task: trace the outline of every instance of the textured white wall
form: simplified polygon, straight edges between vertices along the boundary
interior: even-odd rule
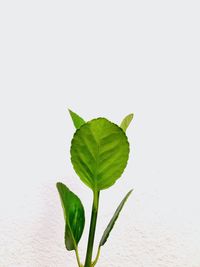
[[[134,188],[134,192],[127,203],[108,241],[102,251],[99,267],[111,266],[118,267],[200,267],[200,235],[199,154],[200,148],[199,105],[200,73],[199,5],[197,1],[39,1],[0,1],[0,86],[1,90],[0,105],[1,128],[0,151],[1,166],[0,171],[0,267],[76,267],[74,254],[65,251],[63,239],[64,225],[63,216],[55,186],[56,181],[62,181],[80,196],[89,215],[91,203],[91,193],[79,180],[72,169],[69,157],[69,146],[74,129],[67,112],[68,106],[86,119],[100,116],[104,116],[117,123],[128,113],[135,112],[135,119],[127,133],[131,144],[131,155],[128,166],[121,180],[112,189],[102,192],[96,240],[100,238],[101,234],[119,202],[130,188]],[[80,246],[81,259],[85,256],[86,239],[88,230],[88,220]]]

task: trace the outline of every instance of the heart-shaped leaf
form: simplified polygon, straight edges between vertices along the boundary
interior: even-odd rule
[[[67,250],[75,250],[78,244],[83,232],[85,221],[85,217],[84,208],[79,198],[72,192],[63,184],[61,183],[57,183],[57,188],[60,196],[61,202],[63,209],[65,221],[65,245]]]
[[[74,168],[76,172],[79,176],[82,181],[94,191],[98,191],[109,187],[113,185],[117,179],[121,176],[127,164],[128,159],[129,155],[129,145],[126,134],[124,132],[120,127],[104,118],[99,118],[90,121],[81,126],[76,132],[72,140],[71,151],[71,160]]]
[[[84,124],[85,124],[84,118],[83,120],[78,114],[77,114],[69,109],[69,112],[72,119],[74,125],[76,129],[78,129]]]
[[[125,133],[132,120],[134,115],[132,114],[130,114],[126,116],[121,123],[120,126],[124,131]]]
[[[110,233],[113,228],[116,221],[125,203],[132,192],[132,190],[130,190],[121,202],[115,212],[107,227],[104,232],[102,237],[100,241],[99,247],[103,246],[106,242],[108,238]]]

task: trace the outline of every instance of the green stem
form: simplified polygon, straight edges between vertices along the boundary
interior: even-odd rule
[[[99,258],[100,254],[100,247],[99,245],[96,257],[93,263],[92,262],[92,267],[94,267],[96,264]]]
[[[86,257],[85,263],[85,267],[91,267],[92,261],[92,257],[94,241],[96,226],[98,212],[99,200],[99,190],[98,192],[94,192],[93,197],[93,202],[91,218],[90,227],[88,242]]]
[[[78,252],[78,248],[76,246],[75,251],[76,257],[78,265],[80,267],[82,266],[80,260],[79,253]]]

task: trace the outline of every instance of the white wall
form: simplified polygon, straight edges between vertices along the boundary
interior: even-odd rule
[[[127,132],[131,145],[131,155],[128,167],[122,178],[112,189],[102,192],[97,234],[97,241],[119,202],[128,190],[133,187],[134,191],[119,219],[108,241],[102,251],[99,267],[200,267],[200,205],[199,182],[200,176],[199,163],[200,145],[199,108],[200,72],[199,1],[42,1],[0,1],[0,120],[1,124],[0,153],[1,166],[0,171],[0,267],[76,267],[74,254],[66,252],[63,241],[64,221],[55,185],[56,181],[63,181],[80,196],[89,215],[91,203],[91,193],[79,180],[72,169],[69,157],[70,141],[74,130],[67,111],[68,107],[88,119],[100,116],[104,116],[115,122],[119,122],[128,113],[135,112],[135,120]],[[88,219],[85,232],[80,244],[81,257],[85,256],[85,249],[88,226]]]

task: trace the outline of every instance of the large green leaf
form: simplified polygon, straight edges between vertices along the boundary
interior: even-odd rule
[[[72,192],[63,184],[61,183],[57,183],[57,188],[60,196],[61,202],[63,209],[65,221],[65,245],[68,251],[69,250],[75,250],[78,244],[83,232],[85,221],[85,217],[84,208],[79,198]]]
[[[111,231],[112,230],[117,219],[125,203],[132,192],[132,190],[127,193],[127,194],[121,202],[115,212],[106,229],[104,232],[102,237],[100,241],[99,247],[103,246],[107,240]]]
[[[83,118],[82,118],[77,114],[69,109],[69,112],[74,125],[76,129],[79,129],[84,123],[85,125],[85,122]]]
[[[72,140],[71,151],[71,160],[74,168],[76,172],[79,176],[82,181],[94,191],[98,191],[109,187],[114,184],[117,179],[121,176],[127,164],[128,159],[129,155],[129,144],[125,133],[120,127],[104,118],[99,118],[90,121],[80,127],[76,132]]]
[[[134,115],[132,114],[130,114],[126,116],[122,121],[120,125],[120,126],[124,131],[125,133],[132,120]]]

